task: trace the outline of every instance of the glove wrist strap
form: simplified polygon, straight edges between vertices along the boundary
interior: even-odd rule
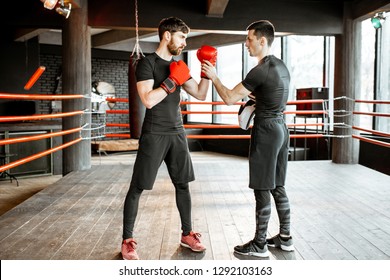
[[[168,93],[166,94],[170,94],[173,93],[176,89],[176,83],[172,80],[174,79],[172,79],[168,77],[168,78],[163,81],[160,86]]]

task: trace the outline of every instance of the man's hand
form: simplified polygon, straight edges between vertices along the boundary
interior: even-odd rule
[[[181,60],[177,61],[173,61],[170,65],[170,73],[169,77],[162,82],[160,86],[169,94],[174,92],[175,91],[177,86],[180,86],[184,84],[187,80],[191,78],[190,71],[187,65]]]
[[[202,46],[202,47],[198,49],[197,53],[197,57],[202,64],[205,62],[203,61],[208,61],[214,66],[216,65],[217,57],[217,49],[211,46],[205,45]],[[201,74],[201,78],[208,78],[202,70]]]
[[[214,66],[208,61],[204,61],[204,62],[201,69],[205,76],[212,81],[214,81],[217,77],[216,71]]]

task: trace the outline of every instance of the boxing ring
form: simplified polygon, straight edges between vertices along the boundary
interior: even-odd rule
[[[327,108],[326,104],[333,100],[319,99],[313,99],[311,100],[303,100],[289,101],[286,105],[313,104],[322,104],[323,110],[306,110],[284,111],[285,115],[291,114],[296,115],[322,115],[323,120],[327,120],[329,117],[329,111]],[[294,134],[290,134],[290,139],[299,138],[322,138],[327,137],[346,138],[351,137],[359,140],[386,147],[390,147],[390,143],[383,141],[375,140],[368,137],[364,137],[354,133],[351,135],[339,135],[331,134],[329,129],[325,129],[326,133]],[[357,126],[349,124],[335,122],[332,126],[337,127],[346,128],[350,127],[356,131],[361,131],[369,133],[373,135],[384,137],[384,140],[390,139],[390,133],[374,130],[367,129]],[[250,139],[250,135],[186,135],[190,139]],[[335,118],[340,117],[350,114],[355,115],[366,115],[378,117],[390,117],[390,113],[366,112],[341,110],[341,111],[335,111],[334,116]],[[185,128],[213,129],[218,128],[222,129],[224,128],[237,129],[241,127],[238,125],[211,124],[184,124]],[[287,123],[288,128],[304,127],[304,128],[313,126],[326,128],[331,125],[329,119],[327,122],[317,123]],[[182,111],[182,114],[237,114],[237,112],[227,111]],[[366,103],[390,105],[390,100],[352,100],[346,97],[339,98],[353,101],[355,103]],[[181,102],[182,105],[227,105],[222,102]],[[233,105],[242,105],[246,102],[238,102]]]
[[[374,136],[378,136],[383,137],[384,141],[386,139],[390,139],[390,133],[374,130],[367,129],[357,126],[352,126],[352,128],[356,131],[360,131],[367,132],[373,135]],[[368,137],[363,137],[359,135],[355,134],[352,134],[352,137],[361,141],[364,141],[373,144],[385,147],[390,147],[390,143],[383,141],[372,139]],[[365,115],[377,117],[390,117],[390,113],[367,112],[365,112],[353,111],[354,116],[355,115]],[[355,100],[355,103],[360,103],[381,104],[388,105],[390,104],[390,100]]]
[[[232,125],[220,124],[184,124],[185,128],[212,129],[240,129],[240,126],[237,124]],[[186,138],[193,139],[250,139],[250,135],[193,135],[189,134]],[[299,111],[285,111],[284,114],[308,115],[315,114],[322,114],[325,120],[327,113],[325,110],[301,110]],[[183,115],[190,114],[230,114],[237,115],[237,112],[233,111],[183,111],[181,112]],[[181,105],[223,105],[228,106],[223,102],[196,102],[186,101],[181,103]],[[286,105],[295,105],[307,103],[322,103],[322,104],[326,101],[321,99],[314,100],[305,100],[291,101]],[[307,134],[303,135],[297,134],[292,134],[289,138],[320,138],[326,136],[323,134]],[[301,126],[305,127],[314,126],[319,127],[319,126],[323,127],[326,125],[323,123],[301,124],[294,123],[296,124],[288,124],[288,128]],[[232,105],[244,105],[246,102],[238,102]],[[248,128],[252,128],[252,124],[251,126]]]
[[[112,123],[106,122],[106,127],[110,127],[126,129],[124,130],[119,131],[121,132],[113,133],[107,133],[106,132],[105,137],[112,138],[131,138],[130,131],[130,124],[128,123]],[[106,99],[108,103],[109,102],[116,103],[116,102],[129,103],[129,99],[127,98],[115,98],[111,97]],[[120,114],[129,115],[129,110],[106,110],[106,114]]]
[[[86,125],[67,130],[36,135],[32,136],[12,138],[13,139],[0,139],[0,146],[8,145],[39,140],[71,134],[79,133],[79,137],[73,140],[63,144],[35,154],[30,155],[30,156],[13,161],[0,166],[0,174],[10,169],[34,160],[48,155],[80,142],[82,139],[81,134],[82,130],[89,124]],[[71,117],[84,114],[84,111],[75,111],[71,112],[50,114],[39,114],[28,116],[0,116],[0,123],[34,121],[48,119]],[[25,100],[59,100],[84,98],[84,95],[53,95],[31,94],[22,94],[0,93],[0,99]],[[13,175],[9,177],[15,178]]]
[[[386,142],[390,137],[390,133],[386,132],[362,128],[356,125],[343,123],[333,123],[333,127],[352,128],[353,132],[351,135],[335,135],[329,130],[330,123],[327,103],[335,100],[316,99],[314,100],[305,100],[289,101],[287,105],[296,105],[308,103],[315,104],[322,104],[324,110],[288,110],[283,113],[286,115],[303,116],[308,115],[321,115],[324,122],[308,123],[288,123],[291,139],[330,138],[334,137],[341,138],[354,138],[354,139],[385,147],[390,147],[390,143]],[[10,139],[4,139],[0,140],[0,146],[5,145],[9,145],[71,134],[78,134],[78,137],[74,140],[64,144],[0,166],[0,172],[2,173],[12,168],[45,156],[75,144],[85,139],[120,138],[132,138],[128,130],[131,126],[127,123],[106,123],[104,122],[99,124],[89,123],[82,124],[78,127],[63,131]],[[93,113],[88,110],[48,114],[39,114],[28,116],[0,116],[0,123],[11,122],[19,122],[58,118],[63,118]],[[0,93],[0,99],[21,100],[65,100],[83,98],[89,98],[88,96],[77,94],[49,95],[50,94],[28,94]],[[190,134],[188,131],[187,138],[190,139],[207,140],[218,139],[250,139],[250,135],[228,134]],[[186,123],[183,127],[189,131],[192,129],[239,129],[239,124],[196,124]],[[368,112],[338,110],[333,113],[335,118],[353,114],[354,116],[367,115],[378,117],[390,117],[390,113]],[[220,110],[216,111],[199,111],[183,110],[181,115],[198,114],[230,114],[237,115],[237,112]],[[386,100],[351,100],[350,98],[342,97],[337,100],[346,100],[354,104],[359,103],[383,104],[389,105],[390,101]],[[201,102],[183,101],[180,105],[211,105],[228,106],[221,102],[217,101],[213,102]],[[106,110],[105,114],[130,114],[129,110]],[[106,102],[121,102],[128,103],[128,98],[107,98]],[[127,129],[125,131],[106,133],[105,128],[114,128]],[[307,133],[307,128],[313,127],[317,130],[316,133]],[[95,132],[87,136],[83,136],[84,131]],[[296,128],[303,128],[300,133],[296,133]],[[358,132],[363,132],[370,135],[361,136]],[[373,136],[381,137],[382,140],[372,139]],[[234,105],[243,105],[245,102],[238,102]]]

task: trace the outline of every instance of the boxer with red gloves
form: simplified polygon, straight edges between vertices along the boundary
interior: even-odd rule
[[[211,46],[205,45],[202,46],[202,47],[198,49],[197,53],[197,57],[201,63],[204,63],[204,61],[208,61],[214,66],[216,65],[217,57],[217,49]],[[201,72],[201,78],[205,78],[208,79],[204,72]]]
[[[160,86],[167,92],[167,94],[173,93],[176,89],[177,86],[180,86],[184,84],[187,80],[191,78],[190,71],[190,70],[184,61],[180,60],[178,61],[173,61],[170,65],[170,73],[169,77],[164,80],[161,84]]]
[[[181,54],[186,45],[186,39],[190,29],[181,19],[174,17],[162,19],[158,28],[160,43],[155,52],[145,56],[138,61],[136,68],[137,92],[142,103],[146,108],[142,126],[142,130],[129,189],[125,201],[123,209],[123,229],[121,250],[123,259],[130,260],[140,259],[137,253],[137,242],[133,234],[138,210],[139,201],[142,193],[147,190],[152,190],[160,166],[164,162],[168,171],[175,190],[175,199],[180,218],[182,233],[178,238],[181,246],[188,248],[195,252],[202,252],[206,250],[200,239],[201,234],[193,230],[191,215],[192,211],[191,200],[191,194],[189,190],[189,182],[195,180],[195,176],[180,108],[181,94],[182,90],[192,97],[199,100],[205,100],[210,86],[210,80],[202,79],[198,82],[191,78],[189,69],[183,61],[175,61],[173,57]],[[158,225],[150,223],[150,230],[156,240],[161,238]],[[140,234],[141,240],[147,241]],[[148,257],[148,252],[143,255]]]

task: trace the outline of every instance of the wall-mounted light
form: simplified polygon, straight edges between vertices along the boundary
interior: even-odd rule
[[[383,23],[384,22],[386,18],[384,12],[380,12],[376,13],[374,17],[371,18],[371,21],[374,28],[377,29],[381,28]]]
[[[52,10],[56,5],[58,1],[59,0],[42,0],[40,1],[44,4],[44,8]]]
[[[71,12],[71,10],[72,4],[67,2],[68,3],[64,3],[64,0],[61,0],[58,4],[58,0],[41,0],[41,1],[46,9],[50,9],[51,10],[55,8],[56,12],[62,15],[66,18],[68,18]]]
[[[62,15],[66,18],[68,18],[71,12],[71,7],[72,7],[71,3],[64,3],[64,1],[62,0],[60,4],[56,9],[56,12],[60,14],[61,15]]]

